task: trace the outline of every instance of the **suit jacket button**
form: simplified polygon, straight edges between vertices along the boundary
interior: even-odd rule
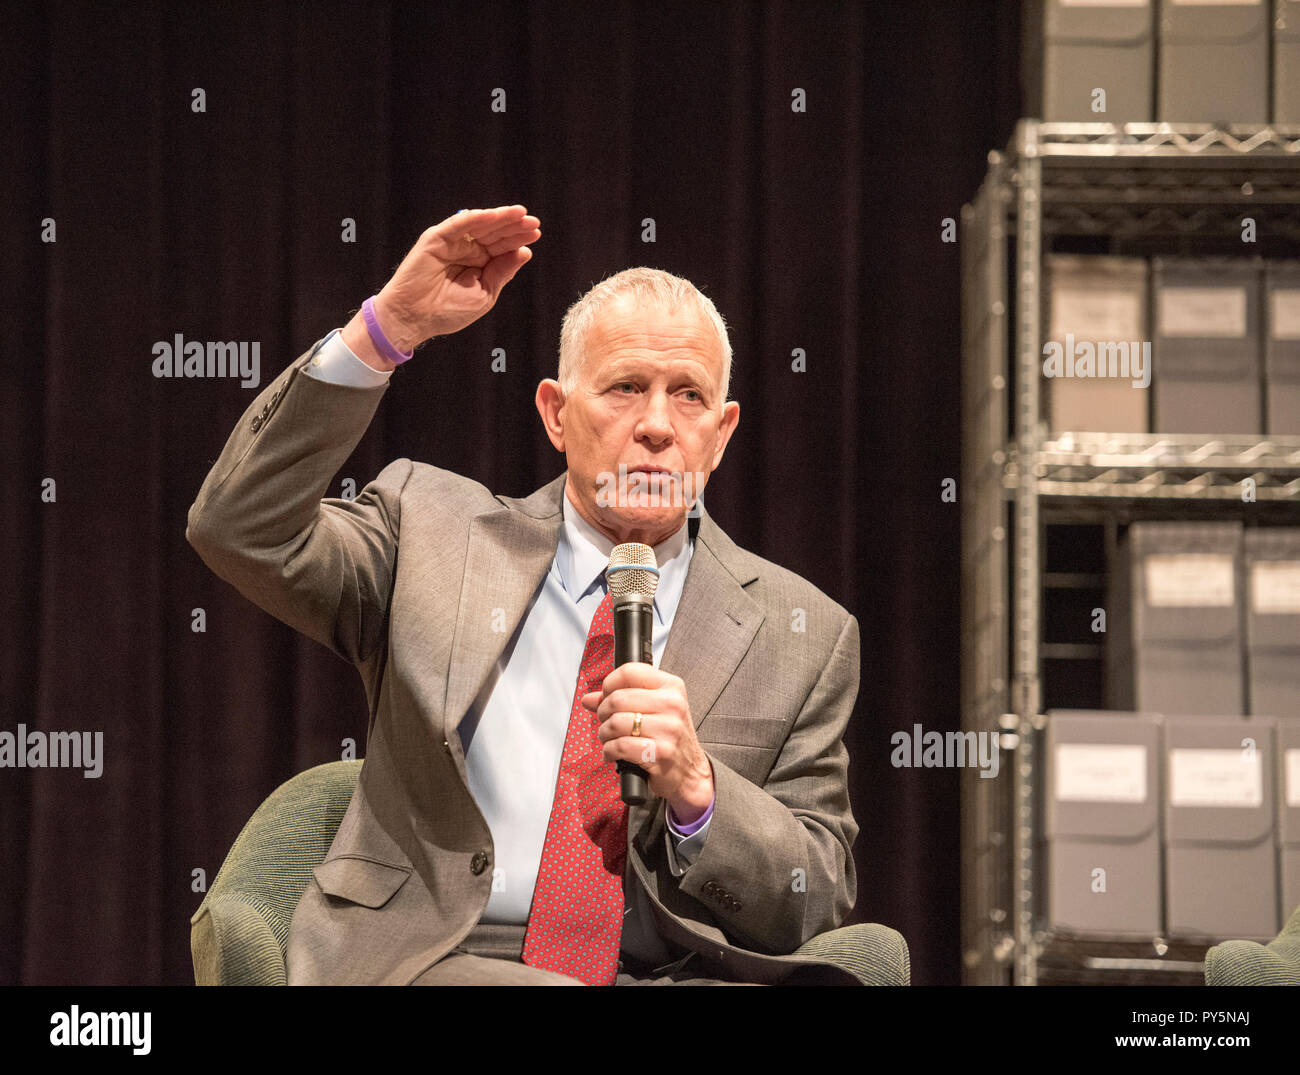
[[[253,418],[251,422],[251,428],[254,433],[259,432],[264,422],[264,415],[258,415]]]
[[[707,881],[702,887],[702,893],[711,896],[715,893],[718,887],[715,881]]]
[[[484,850],[480,850],[473,855],[470,865],[471,872],[475,875],[481,875],[487,867],[489,859],[488,853]]]

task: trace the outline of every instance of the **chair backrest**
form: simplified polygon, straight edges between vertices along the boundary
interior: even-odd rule
[[[1300,985],[1300,907],[1297,907],[1277,937],[1267,945],[1245,940],[1230,940],[1211,947],[1205,954],[1205,984],[1212,987],[1235,986]]]
[[[193,920],[200,918],[208,904],[225,897],[234,897],[257,908],[270,926],[284,955],[291,918],[312,875],[312,869],[324,860],[353,794],[362,760],[325,763],[297,775],[280,786],[264,801],[240,832]]]

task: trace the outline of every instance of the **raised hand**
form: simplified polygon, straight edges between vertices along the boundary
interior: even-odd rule
[[[520,205],[464,210],[425,230],[375,299],[376,315],[386,338],[401,351],[410,351],[428,339],[458,331],[490,311],[504,287],[532,256],[528,245],[540,238],[539,220]],[[344,328],[344,340],[361,358],[377,368],[390,369],[394,366],[374,349],[360,313]]]

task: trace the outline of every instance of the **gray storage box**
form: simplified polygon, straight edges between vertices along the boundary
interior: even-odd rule
[[[1275,0],[1275,12],[1273,24],[1274,57],[1273,72],[1273,107],[1272,120],[1275,124],[1290,125],[1300,124],[1300,0]]]
[[[1300,905],[1300,718],[1279,720],[1277,727],[1278,749],[1277,747],[1279,877],[1281,893],[1279,920],[1285,922]]]
[[[1244,564],[1243,606],[1245,613],[1250,712],[1256,715],[1300,718],[1300,528],[1278,527],[1274,528],[1253,528],[1245,531],[1243,548]]]
[[[1160,814],[1160,744],[1158,719],[1152,714],[1057,710],[1048,713],[1046,736],[1047,785],[1045,831],[1047,846],[1047,916],[1050,926],[1077,931],[1150,938],[1162,934]]]
[[[1118,559],[1110,573],[1107,642],[1108,702],[1112,709],[1131,711],[1220,714],[1245,712],[1239,615],[1241,524],[1233,522],[1134,522],[1118,545]]]
[[[1043,343],[1061,347],[1061,368],[1074,376],[1048,376],[1047,355],[1043,365],[1049,427],[1056,432],[1147,432],[1152,356],[1147,320],[1147,262],[1142,259],[1095,256],[1049,255],[1045,260],[1049,296],[1046,321],[1049,338]]]
[[[1165,756],[1166,926],[1169,936],[1219,940],[1228,939],[1271,940],[1280,929],[1275,845],[1274,750],[1274,721],[1270,718],[1165,716]]]
[[[1153,433],[1257,436],[1263,429],[1261,415],[1259,298],[1261,259],[1176,259],[1156,258],[1153,263],[1152,279],[1154,319]]]
[[[1161,0],[1160,17],[1157,121],[1225,124],[1264,124],[1268,122],[1269,88],[1270,6],[1268,0],[1232,0],[1226,3],[1207,3],[1203,0]]]
[[[1154,120],[1154,20],[1152,0],[1031,0],[1024,7],[1023,35],[1026,44],[1023,77],[1028,88],[1027,112],[1048,121],[1128,123]],[[1105,112],[1093,110],[1097,89],[1105,90]]]
[[[1265,428],[1271,434],[1300,435],[1300,261],[1269,262],[1266,269],[1265,340]]]

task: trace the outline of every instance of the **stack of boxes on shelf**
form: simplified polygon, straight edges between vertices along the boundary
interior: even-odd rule
[[[988,249],[967,281],[964,311],[973,327],[964,358],[980,421],[1011,436],[1010,452],[993,451],[973,432],[966,441],[976,464],[999,467],[1000,487],[977,488],[972,544],[964,548],[964,631],[977,640],[984,624],[1006,652],[973,669],[963,727],[982,727],[984,697],[1008,707],[1022,731],[1046,708],[1045,741],[1018,735],[1014,785],[997,797],[972,781],[972,799],[1006,853],[966,859],[964,941],[971,980],[996,981],[1009,952],[1016,982],[1033,983],[1042,959],[1079,956],[1071,944],[1039,946],[1033,936],[1043,925],[1094,939],[1271,940],[1300,902],[1300,509],[1292,484],[1300,454],[1300,222],[1289,185],[1300,157],[1300,0],[1025,0],[1023,79],[1027,116],[1004,154],[995,156],[966,231]],[[1247,495],[1230,517],[1225,489],[1186,478],[1207,457],[1231,456],[1239,472],[1255,467],[1271,503],[1257,513]],[[1036,481],[1024,457],[1069,434],[1068,454],[1103,460],[1087,466],[1061,466],[1062,480]],[[1073,627],[1105,574],[1105,689],[1095,678],[1100,648]],[[1123,464],[1084,482],[1073,471],[1104,470],[1109,455],[1150,459],[1153,475],[1131,484]],[[1079,554],[1103,528],[1110,537],[1106,561]],[[1021,378],[1038,362],[1039,407],[1025,405],[1036,386]],[[1124,443],[1094,452],[1083,433]],[[1047,547],[1067,554],[1050,567]]]
[[[1243,527],[1239,522],[1153,522],[1132,524],[1109,571],[1106,711],[1052,709],[1048,714],[1045,836],[1048,866],[1047,917],[1051,925],[1077,931],[1132,937],[1271,938],[1300,901],[1300,528]],[[1052,432],[1259,437],[1300,436],[1300,262],[1249,258],[1123,257],[1050,254],[1043,259],[1046,282],[1043,411]],[[1048,122],[1300,125],[1300,0],[1033,0],[1025,5],[1025,72],[1029,111]]]
[[[1044,349],[1045,410],[1050,428],[1058,431],[1222,435],[1300,435],[1300,262],[1244,258],[1131,258],[1078,255],[1051,255],[1044,259],[1049,293],[1049,344]]]
[[[1115,935],[1270,939],[1300,901],[1300,527],[1243,529],[1240,523],[1151,522],[1133,524],[1120,544],[1119,559],[1110,574],[1107,700],[1113,711],[1056,710],[1048,712],[1046,822],[1049,922],[1058,928]]]
[[[1060,0],[1027,0],[1025,7],[1025,84],[1031,88],[1030,112],[1049,122],[1184,122],[1228,124],[1300,124],[1300,0]]]

